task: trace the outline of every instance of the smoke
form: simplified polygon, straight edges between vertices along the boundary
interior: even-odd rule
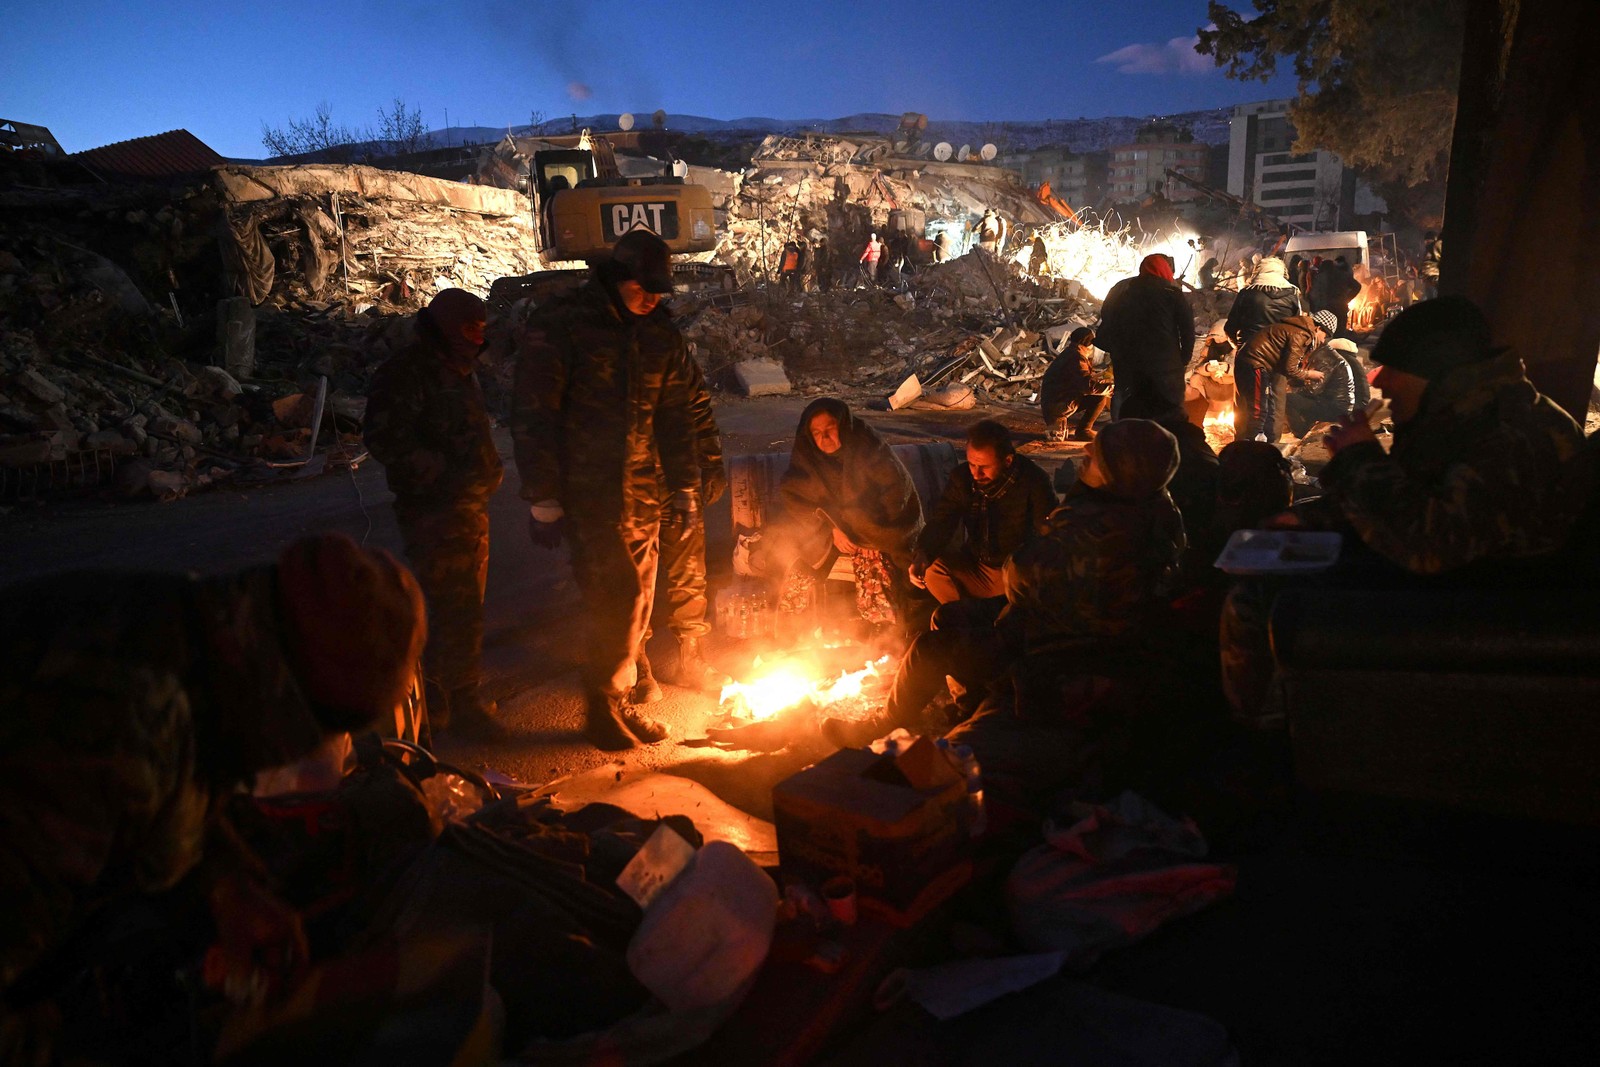
[[[567,83],[567,92],[570,99],[576,102],[588,101],[594,94],[590,86],[580,81],[574,80]]]

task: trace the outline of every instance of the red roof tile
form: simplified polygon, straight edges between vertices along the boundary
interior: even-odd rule
[[[155,135],[132,139],[76,153],[71,158],[103,176],[150,178],[172,177],[200,172],[227,161],[187,130],[179,129]]]

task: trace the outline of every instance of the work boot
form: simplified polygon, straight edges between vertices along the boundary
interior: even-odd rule
[[[629,693],[629,703],[636,705],[652,704],[663,699],[664,694],[653,673],[652,667],[645,650],[641,646],[636,661],[636,681]]]
[[[626,706],[621,696],[611,697],[604,694],[590,692],[586,698],[586,714],[583,734],[597,748],[607,751],[620,751],[635,747],[638,742],[623,721],[622,712]]]
[[[731,678],[711,666],[704,658],[698,636],[680,636],[679,641],[679,655],[673,678],[675,684],[687,688],[705,691],[719,691],[731,682]]]
[[[621,711],[621,720],[637,740],[644,744],[654,744],[664,740],[669,736],[669,728],[660,721],[642,714],[630,706],[626,706]]]
[[[450,694],[449,732],[451,736],[481,742],[495,742],[507,740],[510,735],[504,723],[499,720],[497,702],[482,700],[477,684],[458,688]]]
[[[874,741],[892,731],[896,725],[885,715],[878,715],[865,720],[849,720],[829,717],[822,722],[821,733],[827,741],[839,748],[860,748],[868,746]]]

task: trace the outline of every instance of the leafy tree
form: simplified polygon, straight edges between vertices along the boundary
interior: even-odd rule
[[[324,100],[317,107],[312,118],[290,119],[285,126],[272,127],[262,122],[262,145],[274,156],[288,156],[322,152],[337,160],[348,160],[352,154],[350,146],[370,135],[370,131],[358,131],[333,121],[330,105]]]
[[[1279,58],[1292,60],[1300,93],[1289,114],[1298,134],[1298,150],[1326,149],[1365,174],[1394,211],[1414,218],[1436,212],[1442,205],[1443,181],[1448,165],[1460,71],[1465,0],[1251,0],[1257,14],[1251,18],[1213,0],[1207,6],[1212,25],[1199,30],[1198,52],[1211,56],[1230,78],[1267,80],[1276,73]]]

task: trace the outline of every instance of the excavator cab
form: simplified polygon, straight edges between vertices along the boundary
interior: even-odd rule
[[[621,236],[641,226],[660,236],[675,254],[711,251],[715,246],[715,218],[710,193],[705,187],[687,184],[679,175],[621,176],[610,148],[603,138],[596,138],[592,148],[551,149],[534,152],[532,167],[535,227],[538,233],[537,247],[545,263],[595,260],[606,256]]]

